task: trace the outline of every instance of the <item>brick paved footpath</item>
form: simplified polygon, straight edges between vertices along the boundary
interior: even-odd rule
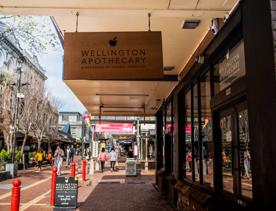
[[[158,192],[156,190],[152,184],[154,183],[154,172],[142,172],[142,176],[134,177],[126,177],[124,171],[112,172],[106,170],[104,173],[96,173],[92,176],[88,176],[88,179],[85,185],[80,183],[78,194],[78,206],[77,211],[102,211],[106,210],[117,211],[139,210],[144,211],[167,210],[169,211],[173,209],[168,204],[163,196]],[[35,169],[25,170],[19,171],[19,179],[22,181],[21,190],[20,210],[34,211],[48,211],[53,210],[49,204],[50,200],[51,166],[43,167],[42,172],[36,172]],[[6,211],[10,210],[10,202],[11,184],[12,180],[8,180],[0,182],[0,211]],[[69,175],[69,169],[65,169],[63,172],[63,176]],[[78,174],[79,179],[82,177]]]

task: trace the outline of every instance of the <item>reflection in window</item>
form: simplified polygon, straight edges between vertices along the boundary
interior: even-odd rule
[[[201,104],[202,134],[202,142],[203,160],[202,165],[203,163],[202,169],[203,167],[203,182],[208,185],[212,187],[213,187],[213,153],[214,155],[213,146],[212,129],[211,114],[211,110],[210,103],[211,99],[210,80],[210,74],[207,74],[205,77],[201,78],[200,85],[201,100]]]
[[[172,130],[172,122],[171,115],[172,111],[171,113],[172,107],[171,102],[169,102],[166,107],[166,129],[165,127],[166,134],[171,134]]]
[[[192,153],[191,134],[192,130],[191,123],[191,91],[190,91],[185,94],[185,144],[186,148],[185,150],[186,154],[185,159],[186,157],[185,167],[187,167],[183,169],[186,169],[186,177],[191,180],[192,180]],[[185,173],[184,174],[185,176]]]
[[[232,139],[231,120],[231,115],[230,115],[220,119],[221,138],[222,142],[222,165],[223,185],[223,189],[226,191],[233,193],[233,178],[232,159]]]
[[[249,198],[252,198],[252,185],[251,164],[251,156],[250,149],[251,151],[250,144],[249,134],[248,119],[248,112],[247,110],[243,110],[238,113],[239,127],[239,131],[240,149],[239,153],[240,157],[240,165],[241,173],[240,171],[241,183],[241,195]]]
[[[218,63],[214,68],[214,88],[215,94],[216,94],[228,87],[237,80],[242,77],[246,74],[245,71],[244,46],[243,41],[241,41],[233,47]]]
[[[193,88],[193,104],[194,122],[194,129],[193,127],[194,135],[194,160],[193,158],[194,165],[195,181],[198,181],[199,183],[199,152],[199,124],[198,119],[199,115],[198,108],[198,91],[197,84],[195,84]]]

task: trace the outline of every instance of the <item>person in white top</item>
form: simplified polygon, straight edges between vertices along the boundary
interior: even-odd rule
[[[115,171],[115,164],[117,160],[117,156],[116,153],[113,148],[112,149],[109,155],[110,160],[111,164],[111,171]]]

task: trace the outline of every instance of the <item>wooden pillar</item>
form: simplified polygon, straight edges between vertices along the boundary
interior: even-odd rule
[[[276,172],[276,89],[273,38],[272,36],[271,17],[270,0],[246,0],[242,2],[243,31],[245,51],[246,68],[247,74],[247,91],[250,133],[251,146],[252,150],[253,194],[253,198],[255,205],[263,209],[269,206],[275,207],[276,202],[275,200],[276,180],[275,178]]]

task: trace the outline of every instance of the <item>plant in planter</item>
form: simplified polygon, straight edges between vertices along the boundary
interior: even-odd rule
[[[30,160],[32,167],[35,163],[35,156],[36,152],[29,152],[28,157],[29,155],[29,162]]]
[[[4,149],[2,149],[0,153],[0,157],[3,162],[10,163],[11,161],[11,151],[7,151]]]
[[[15,154],[15,161],[16,161],[15,163],[11,163],[12,159],[11,160],[12,155],[11,151],[7,151],[4,149],[2,149],[0,153],[0,156],[1,160],[5,162],[6,163],[5,166],[5,171],[9,171],[12,177],[16,177],[17,173],[17,163],[21,158],[22,157],[21,152],[17,151]]]

